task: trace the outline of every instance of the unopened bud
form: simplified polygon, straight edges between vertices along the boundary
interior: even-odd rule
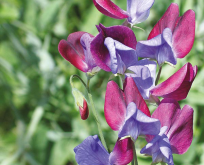
[[[81,118],[82,120],[86,120],[87,119],[89,115],[89,111],[87,103],[87,102],[84,98],[83,102],[83,106],[82,108],[79,104],[79,109]]]

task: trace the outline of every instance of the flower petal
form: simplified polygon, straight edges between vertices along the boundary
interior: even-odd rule
[[[118,19],[123,19],[128,17],[128,16],[127,12],[123,10],[116,5],[110,0],[93,0],[94,4],[99,11],[105,15],[106,15],[113,18]]]
[[[148,37],[148,40],[153,38],[158,35],[162,33],[165,28],[170,28],[172,32],[174,30],[177,19],[179,16],[179,8],[177,4],[176,3],[172,3],[168,8],[164,14],[154,27],[150,33]]]
[[[152,163],[164,162],[169,164],[167,165],[173,165],[173,158],[172,154],[171,147],[168,137],[164,134],[166,131],[167,127],[165,126],[161,128],[160,133],[151,140],[140,152],[140,153],[145,154],[151,155],[153,160]]]
[[[119,140],[117,141],[115,146],[113,150],[110,154],[109,161],[110,159],[110,164],[113,165],[113,164],[116,165],[125,165],[131,162],[133,158],[133,140],[132,142],[131,138],[125,138],[127,139]]]
[[[129,47],[128,47],[121,43],[109,37],[107,37],[104,43],[109,51],[110,56],[111,60],[111,71],[115,74],[117,73],[124,74],[125,71],[127,67],[132,66],[137,64],[138,58],[135,50]]]
[[[172,49],[172,33],[170,29],[168,28],[167,28],[163,30],[162,34],[159,35],[151,39],[146,41],[142,41],[138,42],[136,50],[139,57],[143,57],[155,59],[157,60],[159,65],[160,65],[166,61],[167,61],[175,65],[176,63],[176,56]]]
[[[157,108],[153,113],[151,117],[154,118],[159,119],[161,123],[161,127],[166,126],[168,127],[167,133],[168,131],[171,127],[172,123],[176,121],[177,115],[177,109],[180,109],[180,107],[177,101],[173,99],[169,99],[165,98],[166,99],[163,99]]]
[[[138,120],[139,130],[139,134],[142,135],[155,135],[159,134],[161,125],[159,120],[157,119],[152,118],[145,115],[144,113],[139,110],[138,110],[136,118],[137,122]]]
[[[91,43],[91,52],[96,63],[100,68],[106,71],[111,71],[111,62],[110,55],[108,50],[104,44],[105,38],[108,37],[112,38],[112,39],[117,41],[133,49],[137,48],[136,47],[137,41],[133,31],[129,28],[124,26],[116,25],[118,26],[105,27],[101,24],[100,23],[98,27],[97,27],[100,32],[99,33],[94,39]]]
[[[177,58],[182,58],[186,56],[190,51],[193,45],[195,36],[195,13],[193,10],[189,10],[185,12],[184,15],[179,18],[176,24],[176,26],[173,33],[173,48],[177,56]]]
[[[81,144],[74,148],[75,156],[77,163],[80,165],[98,164],[103,165],[110,165],[109,160],[109,154],[105,149],[99,139],[97,135],[93,136],[90,136],[84,140]]]
[[[154,119],[150,117],[149,117],[138,109],[137,108],[135,103],[131,102],[132,103],[129,103],[127,108],[125,122],[124,124],[119,131],[118,137],[131,136],[135,141],[139,135],[155,135],[159,133],[161,125],[159,120],[158,119]]]
[[[125,122],[124,124],[119,131],[118,136],[120,138],[127,136],[131,136],[135,141],[139,135],[140,131],[139,133],[140,128],[139,130],[139,125],[136,119],[137,112],[138,110],[135,103],[131,102],[130,104],[129,102],[126,112]]]
[[[109,81],[107,85],[105,98],[104,113],[106,120],[108,124],[111,128],[111,129],[115,130],[119,130],[123,123],[124,123],[126,114],[126,105],[124,99],[124,95],[122,91],[114,81]]]
[[[140,0],[127,0],[127,11],[129,15],[128,20],[128,21],[133,24],[138,23],[145,21],[148,17],[149,15],[149,11],[152,6],[154,2],[154,0],[144,0],[146,1]]]
[[[80,39],[83,34],[85,34],[85,32],[76,32],[69,35],[67,41],[65,40],[61,40],[58,46],[58,49],[63,58],[68,61],[73,65],[80,70],[84,72],[87,72],[88,68],[88,66],[86,62],[85,61],[85,57],[82,45],[80,43]]]
[[[193,110],[190,106],[186,105],[184,106],[182,110],[181,110],[179,105],[177,101],[173,99],[163,99],[157,109],[153,112],[152,117],[160,120],[161,124],[161,126],[167,126],[168,128],[166,134],[169,139],[171,146],[172,152],[178,154],[182,154],[187,151],[192,141],[193,135]]]
[[[94,60],[93,59],[90,49],[90,45],[91,41],[95,38],[92,36],[91,36],[87,33],[86,33],[82,35],[80,39],[80,42],[83,48],[85,57],[85,61],[88,66],[88,71],[91,72],[93,68],[97,67],[97,65],[96,65]]]
[[[164,98],[173,98],[177,100],[178,101],[186,98],[189,91],[196,75],[197,73],[197,66],[191,67],[193,66],[189,63],[186,64],[174,74],[165,81],[155,87],[150,91],[152,95],[156,96],[160,96]]]
[[[129,67],[128,69],[134,72],[134,74],[132,73],[126,73],[125,75],[133,78],[135,83],[138,88],[139,91],[144,99],[149,99],[150,92],[149,94],[150,89],[155,85],[156,65],[157,66],[156,62],[148,60],[149,59],[144,59],[137,62],[137,65]]]
[[[150,112],[148,108],[146,103],[140,93],[132,77],[126,77],[124,85],[124,91],[126,104],[127,106],[130,102],[134,102],[139,110],[140,110],[145,114],[148,116],[150,116]]]
[[[172,149],[172,152],[178,154],[182,154],[186,152],[190,146],[193,138],[193,110],[190,106],[186,105],[185,105],[182,110],[178,109],[177,110],[179,114],[178,115],[176,120],[172,125],[167,135],[169,138]]]

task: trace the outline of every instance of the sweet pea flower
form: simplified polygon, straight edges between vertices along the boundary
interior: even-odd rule
[[[130,137],[122,140],[117,140],[116,144],[112,152],[109,154],[104,147],[99,139],[97,135],[94,136],[90,136],[84,140],[81,144],[74,148],[75,156],[76,160],[79,165],[125,165],[131,162],[133,158],[133,143]]]
[[[191,67],[193,66],[189,63],[187,63],[180,69],[165,81],[151,89],[150,92],[153,96],[160,96],[164,98],[172,98],[178,101],[186,98],[189,91],[197,73],[197,66]]]
[[[144,99],[148,100],[150,95],[150,91],[155,85],[156,68],[157,66],[156,62],[152,61],[151,61],[148,59],[145,59],[138,61],[137,65],[129,67],[128,70],[129,70],[135,73],[126,73],[125,75],[133,78],[139,91]]]
[[[88,33],[84,32],[74,32],[76,33],[72,33],[68,36],[67,40],[61,40],[58,46],[58,49],[63,58],[68,61],[78,69],[84,72],[97,73],[100,69],[95,63],[92,57],[92,55],[90,51],[90,44],[91,42],[94,38],[94,36]]]
[[[176,3],[172,3],[162,17],[154,27],[150,33],[147,41],[142,41],[138,42],[136,50],[139,57],[156,59],[157,60],[159,65],[160,65],[166,61],[174,65],[176,65],[177,61],[177,58],[184,58],[190,51],[193,45],[195,36],[195,13],[193,10],[189,10],[184,13],[184,15],[179,17],[179,8],[177,4]]]
[[[181,109],[177,101],[173,99],[163,99],[157,109],[153,112],[152,117],[160,120],[162,128],[158,136],[147,136],[147,141],[149,142],[141,151],[141,153],[145,154],[152,155],[153,163],[164,162],[169,164],[167,165],[173,165],[173,158],[172,153],[178,154],[182,154],[186,152],[190,146],[192,141],[193,135],[193,110],[190,106],[186,105],[184,106],[182,110]]]
[[[93,0],[94,4],[99,11],[105,15],[117,19],[122,19],[127,18],[127,19],[130,24],[134,24],[139,23],[145,21],[148,17],[150,12],[150,8],[151,8],[154,2],[154,0],[144,0],[146,1],[140,0],[127,0],[127,11],[125,11],[120,8],[116,5],[110,0]]]
[[[150,117],[150,113],[148,108],[137,87],[132,77],[126,77],[124,85],[124,90],[121,90],[115,82],[113,81],[108,82],[106,91],[105,100],[104,113],[106,120],[108,124],[111,128],[112,129],[116,131],[119,131],[118,137],[120,138],[126,136],[131,136],[135,141],[139,135],[154,135],[159,133],[160,128],[160,124],[159,120]]]
[[[105,27],[101,24],[100,23],[97,27],[99,31],[99,34],[95,37],[91,43],[91,52],[93,56],[93,58],[97,65],[102,69],[109,72],[111,71],[115,74],[118,73],[123,74],[127,68],[136,64],[138,60],[135,49],[136,49],[136,47],[137,41],[133,31],[129,28],[124,26],[117,26]]]

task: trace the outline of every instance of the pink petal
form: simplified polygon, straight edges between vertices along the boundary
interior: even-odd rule
[[[154,118],[159,119],[161,123],[161,127],[165,126],[169,127],[167,129],[167,133],[168,131],[171,127],[171,125],[175,122],[177,115],[177,109],[180,109],[180,107],[177,101],[173,99],[170,99],[166,98],[164,99],[163,99],[157,108],[153,113],[151,117]]]
[[[179,105],[177,101],[173,99],[163,99],[157,109],[153,112],[152,117],[153,118],[159,119],[161,123],[161,127],[166,126],[168,127],[168,129],[165,134],[166,134],[169,139],[171,146],[172,152],[178,154],[182,154],[187,151],[192,141],[193,135],[193,110],[190,106],[186,105],[184,106],[182,110],[181,110]],[[149,136],[148,139],[149,137],[148,141],[151,140]]]
[[[86,120],[87,119],[89,115],[89,111],[87,103],[87,102],[84,98],[83,103],[83,107],[79,106],[80,114],[82,120]]]
[[[110,0],[93,0],[93,2],[97,9],[102,13],[103,13],[103,14],[116,19],[121,19],[128,18],[128,16],[127,12],[123,10],[116,5]]]
[[[102,29],[99,33],[91,43],[91,52],[93,56],[95,63],[102,69],[108,72],[110,72],[111,71],[110,66],[111,62],[109,52],[105,45],[104,46],[104,42],[105,38]]]
[[[115,146],[113,150],[110,155],[109,160],[110,160],[110,164],[119,165],[125,165],[131,162],[133,158],[133,140],[132,142],[131,138],[125,138],[127,139],[119,140],[117,141]]]
[[[150,112],[148,108],[146,103],[140,93],[132,77],[126,77],[124,85],[124,91],[126,104],[127,106],[130,102],[134,102],[139,110],[140,110],[145,114],[148,116],[150,116]]]
[[[67,39],[67,41],[65,40],[61,40],[58,46],[58,49],[63,58],[68,61],[73,65],[80,70],[84,72],[86,72],[88,68],[88,66],[85,61],[85,58],[83,48],[80,42],[80,39],[83,34],[85,34],[85,32],[77,32],[70,34]]]
[[[186,56],[190,51],[193,45],[195,36],[195,13],[193,10],[189,10],[185,12],[183,16],[179,17],[177,21],[176,26],[173,32],[173,48],[177,56],[177,58],[182,58]]]
[[[193,138],[193,110],[189,105],[185,105],[181,111],[181,109],[177,109],[178,112],[177,113],[178,115],[176,120],[172,125],[167,135],[169,138],[172,150],[172,152],[178,154],[182,154],[186,152],[190,146]]]
[[[136,39],[134,32],[129,28],[125,26],[118,25],[109,27],[106,27],[101,24],[99,24],[99,26],[102,30],[104,33],[104,35],[105,37],[109,37],[120,42],[125,45],[133,49],[136,49],[137,40]]]
[[[91,43],[91,52],[95,61],[96,64],[102,69],[109,72],[110,71],[111,71],[110,67],[111,67],[110,55],[108,50],[104,44],[104,41],[106,37],[109,37],[133,49],[137,49],[136,48],[137,41],[133,31],[129,28],[124,26],[117,25],[117,26],[106,27],[101,24],[100,23],[97,27],[99,31],[99,34],[95,37]]]
[[[189,91],[196,75],[197,73],[197,66],[191,67],[193,66],[189,63],[186,64],[174,74],[165,81],[158,85],[153,88],[150,92],[152,95],[156,96],[160,96],[164,98],[173,98],[177,100],[178,101],[186,98]]]
[[[124,123],[126,114],[126,107],[124,99],[124,95],[122,91],[114,81],[110,81],[109,83],[108,81],[106,92],[105,98],[104,113],[106,120],[108,124],[111,128],[111,129],[115,130],[119,130],[123,123]]]
[[[172,3],[168,8],[164,14],[154,27],[150,33],[148,37],[148,40],[155,37],[156,36],[162,33],[162,31],[166,28],[170,28],[172,32],[173,31],[178,17],[179,17],[179,8],[177,4],[176,3]]]

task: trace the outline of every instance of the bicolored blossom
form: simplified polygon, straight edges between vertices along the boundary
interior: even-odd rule
[[[156,59],[157,60],[159,65],[160,65],[166,61],[172,63],[174,66],[177,62],[177,58],[182,58],[186,56],[190,51],[193,45],[195,36],[195,13],[193,10],[189,10],[184,13],[184,15],[179,17],[179,8],[177,4],[173,3],[172,3],[162,17],[154,27],[150,33],[147,41],[142,41],[138,42],[136,50],[139,57]]]
[[[104,147],[99,139],[97,135],[94,136],[90,136],[84,140],[81,144],[74,148],[75,156],[76,160],[79,165],[92,165],[90,164],[97,165],[125,165],[131,162],[133,158],[133,143],[130,137],[122,140],[117,140],[116,144],[113,150],[110,154],[108,152]]]
[[[88,33],[84,32],[74,32],[76,33],[72,33],[68,36],[67,40],[61,40],[58,46],[58,49],[63,58],[68,61],[78,69],[84,72],[89,72],[94,73],[99,71],[100,69],[95,63],[92,57],[92,55],[90,51],[90,44],[91,42],[94,38],[94,36]]]
[[[125,75],[133,78],[139,91],[144,99],[149,99],[150,93],[149,91],[155,86],[156,67],[157,66],[156,62],[148,60],[149,59],[144,59],[139,61],[138,61],[137,65],[129,67],[128,70],[129,70],[135,73],[126,73]]]
[[[112,129],[116,131],[119,131],[119,137],[130,136],[134,139],[136,140],[139,135],[155,135],[159,133],[160,128],[160,124],[159,120],[151,118],[149,110],[136,85],[132,77],[126,77],[124,85],[124,90],[121,90],[115,82],[113,81],[108,82],[106,91],[105,100],[104,112],[106,120],[108,124],[111,128]]]
[[[169,164],[169,165],[173,165],[174,163],[173,162],[172,153],[178,154],[182,154],[186,152],[190,146],[192,141],[193,135],[193,109],[188,105],[186,105],[181,109],[177,101],[173,99],[163,99],[157,109],[153,112],[152,117],[158,119],[161,123],[162,128],[161,129],[160,134],[156,136],[147,136],[147,140],[149,143],[141,150],[141,154],[142,153],[154,156],[153,157],[153,161],[154,163],[159,162],[165,162]]]
[[[187,63],[180,69],[165,81],[160,84],[156,86],[152,89],[150,91],[151,94],[155,96],[160,96],[164,98],[172,98],[178,101],[186,98],[189,91],[197,73],[197,66],[191,67],[193,66],[189,63]]]
[[[91,43],[91,52],[93,56],[93,58],[98,66],[102,69],[109,72],[112,71],[115,75],[115,73],[119,73],[123,74],[127,68],[136,64],[138,60],[135,49],[136,49],[136,47],[137,41],[133,31],[129,28],[124,26],[119,26],[105,27],[101,24],[100,23],[97,27],[99,31],[99,34],[95,37]]]
[[[125,11],[116,5],[110,0],[93,0],[94,4],[99,11],[105,15],[117,19],[122,19],[127,18],[127,19],[130,24],[134,24],[139,23],[145,21],[148,17],[150,12],[150,8],[151,8],[154,2],[154,0],[144,0],[146,1],[140,0],[127,0],[127,11]]]
[[[79,105],[79,109],[81,118],[82,120],[86,120],[88,118],[89,114],[89,109],[87,103],[87,102],[84,98],[83,103],[83,107]]]

